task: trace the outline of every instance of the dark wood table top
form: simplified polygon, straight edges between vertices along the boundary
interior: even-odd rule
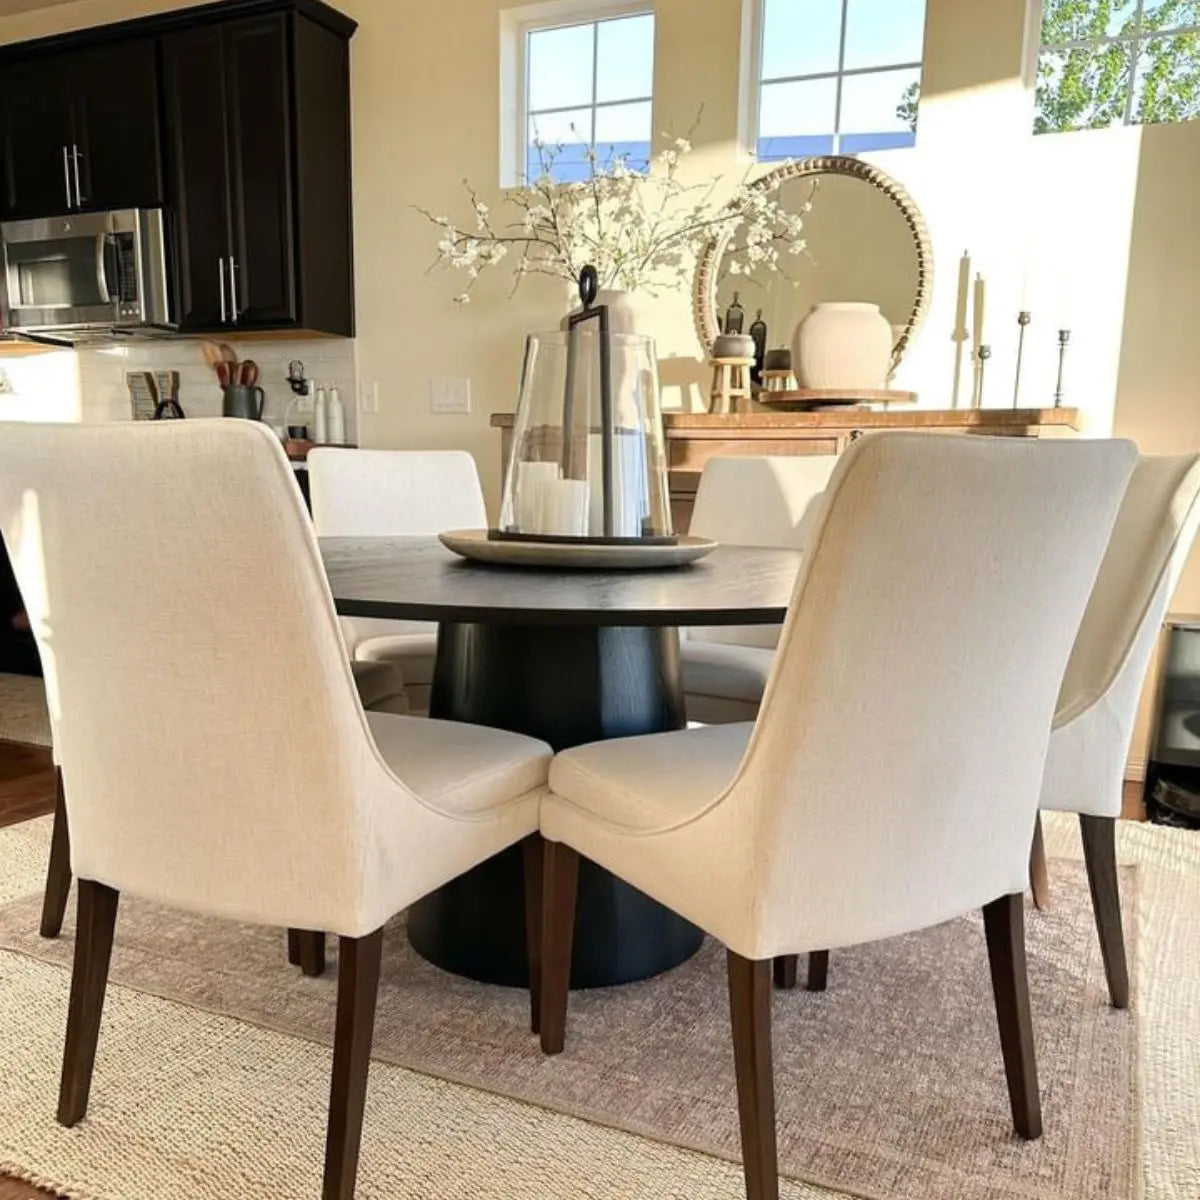
[[[798,551],[724,545],[692,566],[646,571],[560,571],[471,564],[446,550],[436,538],[322,538],[321,549],[338,613],[349,616],[490,624],[617,626],[768,624],[783,621],[801,558]]]

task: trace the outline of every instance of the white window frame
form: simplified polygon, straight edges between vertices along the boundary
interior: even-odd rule
[[[1133,18],[1134,33],[1108,35],[1056,43],[1043,43],[1042,38],[1042,18],[1044,14],[1044,4],[1038,4],[1038,20],[1035,38],[1032,70],[1035,88],[1039,77],[1041,54],[1045,52],[1070,51],[1080,49],[1096,49],[1112,45],[1128,45],[1132,47],[1131,60],[1131,73],[1122,122],[1122,126],[1136,126],[1142,124],[1134,120],[1134,111],[1136,75],[1143,48],[1151,42],[1186,34],[1200,34],[1200,24],[1196,23],[1143,33],[1141,24],[1145,9],[1145,0],[1137,0]]]
[[[654,0],[545,0],[500,12],[500,187],[520,187],[525,183],[528,85],[526,56],[529,33],[543,30],[595,23],[630,16],[655,14]],[[588,105],[570,106],[574,108],[589,107],[591,111],[617,104],[653,101],[653,85],[651,96],[596,102],[597,70],[593,60],[592,98]]]
[[[742,72],[744,102],[742,108],[743,116],[739,124],[739,139],[742,149],[754,158],[758,158],[759,124],[762,89],[764,85],[836,78],[836,91],[832,154],[840,154],[843,80],[848,77],[884,73],[889,71],[910,70],[924,71],[924,42],[920,61],[891,63],[863,68],[844,69],[849,4],[851,0],[842,0],[841,27],[837,70],[763,79],[763,61],[766,0],[743,0],[743,47],[750,47],[750,54],[743,55]]]

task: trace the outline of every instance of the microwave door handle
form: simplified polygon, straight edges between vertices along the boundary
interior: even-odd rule
[[[62,151],[67,209],[72,208],[72,187],[69,156],[68,148],[64,144]]]
[[[107,245],[107,236],[104,232],[95,236],[96,268],[96,281],[101,303],[107,305],[113,301],[109,290],[105,257]]]
[[[72,157],[74,176],[74,186],[76,207],[81,206],[83,201],[81,193],[80,178],[80,168],[79,164],[80,156],[80,152],[77,145],[72,146]]]

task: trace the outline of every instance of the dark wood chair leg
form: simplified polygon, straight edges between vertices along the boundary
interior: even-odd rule
[[[797,986],[798,978],[798,955],[784,955],[775,957],[773,961],[773,978],[775,987],[782,990],[792,990]]]
[[[72,880],[70,860],[70,841],[61,770],[56,768],[56,799],[54,812],[52,837],[40,929],[41,937],[51,939],[59,937],[63,923]]]
[[[727,955],[730,1006],[744,1172],[747,1200],[777,1200],[779,1195],[771,1034],[771,960],[751,961],[729,951]]]
[[[1129,1003],[1129,977],[1123,931],[1115,847],[1116,819],[1082,815],[1080,819],[1083,847],[1095,917],[1112,1005],[1118,1009],[1126,1009]]]
[[[362,938],[341,938],[339,944],[337,1010],[322,1200],[352,1200],[355,1191],[383,946],[383,932],[382,928]]]
[[[302,973],[308,977],[319,977],[324,974],[326,967],[326,941],[324,932],[288,929],[288,952],[289,962],[300,966]]]
[[[1051,890],[1044,844],[1041,816],[1039,812],[1036,820],[1030,858],[1030,879],[1033,901],[1039,911],[1046,911],[1050,908]]]
[[[86,1115],[104,1003],[119,897],[118,891],[93,881],[79,880],[76,939],[57,1119],[62,1126],[72,1127]]]
[[[808,969],[806,985],[806,990],[813,992],[824,992],[827,987],[830,952],[826,950],[810,952],[808,956]]]
[[[543,865],[542,942],[540,1017],[540,1042],[543,1053],[550,1055],[561,1053],[565,1043],[565,1027],[568,1003],[579,867],[579,857],[576,851],[562,843],[546,841]]]
[[[542,910],[544,839],[538,834],[533,834],[523,841],[526,936],[526,945],[529,975],[531,1031],[536,1035],[540,1030],[542,939]]]
[[[1018,893],[1003,896],[985,906],[983,914],[1000,1038],[1015,1130],[1022,1138],[1035,1139],[1042,1135],[1042,1118],[1027,978],[1024,931],[1024,895]]]

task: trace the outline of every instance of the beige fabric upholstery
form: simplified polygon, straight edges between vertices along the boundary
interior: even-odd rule
[[[381,714],[366,720],[343,647],[317,544],[278,440],[256,421],[193,421],[69,426],[7,425],[0,443],[0,523],[39,643],[64,779],[75,874],[148,899],[215,916],[362,937],[413,901],[533,831],[551,750],[531,738],[457,725],[447,731]],[[432,760],[441,750],[455,757],[439,764]]]
[[[350,450],[320,447],[308,457],[313,520],[319,536],[428,536],[454,529],[487,527],[486,507],[474,459],[463,451],[418,451]],[[402,671],[413,711],[426,711],[436,648],[436,628],[429,623],[341,617],[343,635],[351,655],[357,659],[391,662]]]
[[[1194,543],[1200,516],[1200,455],[1143,458],[1137,463],[1068,665],[1049,748],[1042,794],[1042,807],[1113,818],[1120,816],[1125,768],[1143,684],[1167,607]]]
[[[684,640],[681,644],[681,669],[688,719],[711,724],[752,720],[757,714],[774,659],[774,649],[701,640]]]
[[[1030,845],[1050,728],[1067,661],[1136,454],[1123,442],[1042,442],[885,433],[856,441],[839,461],[813,531],[758,720],[745,750],[738,728],[691,731],[569,750],[555,758],[540,823],[545,837],[566,843],[712,933],[741,956],[757,959],[871,940],[935,924],[1026,888]],[[675,763],[681,781],[674,797],[663,797],[665,762]],[[647,764],[648,788],[635,783],[639,758]]]
[[[409,702],[405,687],[405,681],[401,671],[392,664],[383,662],[351,662],[352,672],[363,708],[402,714],[409,713]]]
[[[728,544],[804,549],[837,459],[832,455],[799,455],[795,456],[717,457],[704,465],[689,532]],[[781,626],[775,625],[689,628],[681,642],[681,662],[688,717],[705,722],[754,719],[770,667],[769,652],[777,645]],[[734,647],[715,655],[709,646]]]

